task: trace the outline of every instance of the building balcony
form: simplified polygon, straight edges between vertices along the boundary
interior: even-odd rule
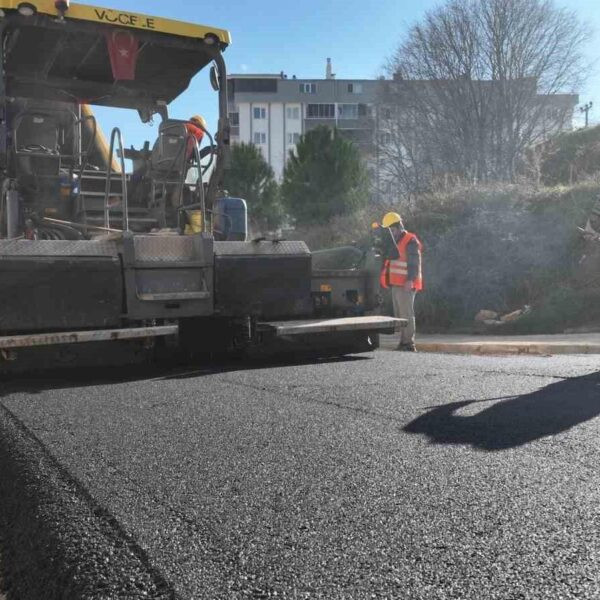
[[[320,126],[327,126],[332,128],[336,126],[336,120],[333,118],[308,118],[304,120],[304,125],[306,132]]]
[[[375,121],[372,117],[368,117],[359,117],[355,119],[346,119],[338,118],[337,123],[337,127],[340,129],[346,129],[367,130],[372,131],[375,127]]]
[[[339,129],[362,130],[373,131],[375,128],[375,120],[371,117],[360,117],[355,119],[331,118],[304,118],[305,128],[308,130],[312,129],[320,125],[325,125],[331,127],[336,127]]]

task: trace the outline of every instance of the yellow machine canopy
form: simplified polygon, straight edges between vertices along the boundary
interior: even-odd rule
[[[168,104],[186,89],[194,75],[214,59],[216,53],[223,51],[230,42],[228,31],[133,13],[81,5],[72,5],[61,15],[53,0],[35,0],[28,2],[13,0],[0,0],[0,24],[5,38],[4,55],[6,96],[86,103],[127,108],[149,107]]]

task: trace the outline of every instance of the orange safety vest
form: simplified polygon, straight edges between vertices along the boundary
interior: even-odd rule
[[[192,157],[194,153],[194,144],[201,142],[204,136],[204,130],[192,123],[189,122],[185,124],[186,130],[190,137],[188,140],[187,153],[187,157],[188,159]]]
[[[407,282],[408,270],[408,258],[407,249],[408,245],[412,240],[416,240],[420,253],[422,250],[422,244],[416,235],[408,232],[406,232],[397,244],[399,255],[399,259],[389,260],[385,260],[383,266],[380,277],[380,283],[383,288],[387,288],[390,286],[403,286]],[[416,291],[423,290],[423,281],[420,261],[419,263],[419,270],[417,276],[413,282],[413,286]]]

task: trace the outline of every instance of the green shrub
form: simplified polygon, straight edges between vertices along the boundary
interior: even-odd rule
[[[522,332],[536,333],[562,330],[566,327],[584,324],[593,314],[588,304],[600,305],[593,292],[577,288],[574,276],[585,248],[577,228],[583,226],[600,190],[600,184],[590,181],[574,185],[540,189],[525,185],[475,186],[422,197],[412,207],[392,206],[376,209],[370,208],[342,217],[336,217],[328,223],[293,232],[294,239],[305,239],[312,250],[368,241],[370,225],[390,209],[398,210],[403,216],[408,229],[418,234],[424,245],[423,259],[425,292],[419,295],[416,307],[420,330],[439,331],[472,328],[475,314],[481,309],[492,309],[503,314],[530,304],[533,310],[527,317],[494,331],[500,333]]]
[[[436,203],[433,197],[414,214],[415,229],[425,243],[424,268],[427,292],[440,308],[434,310],[425,299],[417,307],[419,321],[427,328],[465,327],[473,322],[474,315],[482,308],[488,308],[502,313],[535,302],[551,271],[553,277],[565,278],[569,271],[569,254],[564,250],[572,244],[570,238],[575,235],[575,228],[570,229],[560,211],[540,210],[534,215],[530,201],[533,190],[512,185],[492,188],[473,188],[460,192],[439,202],[437,210],[431,210]]]
[[[529,334],[559,333],[569,328],[600,320],[600,290],[587,290],[577,289],[570,286],[563,286],[549,289],[546,294],[532,312],[513,322],[502,327],[502,332],[509,334],[516,333]]]
[[[541,154],[540,167],[541,182],[545,185],[572,184],[599,172],[600,168],[600,126],[562,133],[540,147]]]

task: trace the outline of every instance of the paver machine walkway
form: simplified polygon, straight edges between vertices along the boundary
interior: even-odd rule
[[[228,155],[230,135],[227,100],[227,75],[223,54],[231,40],[226,30],[126,12],[51,0],[0,0],[0,354],[4,360],[18,359],[22,348],[94,342],[122,343],[126,340],[142,340],[146,347],[159,338],[168,338],[188,355],[258,345],[280,338],[339,353],[373,350],[378,332],[392,332],[400,322],[384,317],[354,317],[316,321],[319,296],[311,290],[311,254],[303,242],[248,240],[245,201],[226,197],[222,183]],[[218,99],[218,129],[214,136],[205,129],[202,148],[185,121],[173,117],[170,104],[187,89],[193,77],[206,67]],[[106,143],[89,105],[130,109],[132,119],[159,121],[157,138],[138,149],[123,147],[121,132],[115,127]],[[134,166],[127,171],[125,159]]]

